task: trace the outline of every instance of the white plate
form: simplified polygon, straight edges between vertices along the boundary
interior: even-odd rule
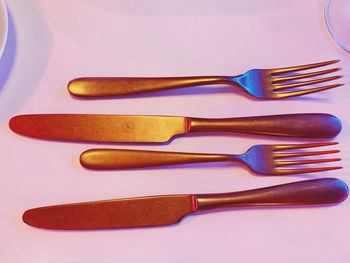
[[[7,37],[8,27],[8,20],[7,9],[4,0],[0,0],[0,58],[2,54],[4,49]]]

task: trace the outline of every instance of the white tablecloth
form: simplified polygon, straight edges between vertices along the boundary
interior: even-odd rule
[[[245,209],[189,216],[176,225],[136,229],[89,231],[54,231],[32,228],[21,221],[22,212],[30,208],[56,204],[162,194],[230,192],[320,177],[337,177],[350,184],[349,78],[347,74],[350,64],[349,55],[335,44],[327,31],[323,17],[323,1],[312,0],[308,1],[253,0],[241,1],[150,1],[93,0],[77,1],[7,0],[9,16],[9,29],[7,45],[0,61],[0,157],[1,163],[0,262],[85,262],[126,262],[151,263],[163,262],[349,262],[350,250],[350,202],[346,201],[340,205],[309,208]],[[333,141],[338,141],[341,152],[333,156],[342,158],[343,169],[315,174],[278,177],[258,176],[241,166],[227,163],[219,164],[189,165],[167,168],[99,172],[81,168],[78,158],[81,152],[101,144],[58,142],[27,138],[13,133],[8,126],[10,116],[31,113],[83,113],[157,115],[169,115],[217,118],[291,113],[320,112],[334,114],[343,122],[343,132]],[[116,99],[83,100],[71,97],[65,88],[71,79],[86,76],[140,76],[238,75],[252,68],[274,68],[312,63],[340,58],[344,87],[307,96],[280,101],[264,101],[253,99],[237,88],[226,86],[194,88]],[[136,145],[104,144],[104,148],[114,148],[225,153],[242,153],[254,144],[269,143],[297,143],[311,141],[271,137],[236,135],[181,136],[166,144]]]

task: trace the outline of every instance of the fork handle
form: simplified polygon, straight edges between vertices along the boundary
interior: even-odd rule
[[[246,117],[237,118],[215,119],[191,118],[189,120],[189,132],[231,132],[257,134],[268,135],[293,137],[310,138],[331,138],[336,136],[341,130],[342,126],[340,121],[334,116],[329,114],[317,113],[305,114],[297,114],[275,115],[266,116]]]
[[[219,76],[196,76],[192,77],[174,77],[152,78],[137,78],[125,77],[121,78],[115,77],[96,78],[92,77],[78,78],[69,82],[68,87],[69,93],[75,96],[88,98],[101,97],[109,97],[145,93],[173,89],[214,84],[227,84],[232,82],[229,77]]]
[[[295,205],[299,206],[308,205],[334,204],[344,201],[348,196],[349,191],[347,185],[341,180],[334,178],[324,178],[320,179],[308,180],[257,189],[238,192],[213,194],[201,194],[195,195],[197,202],[197,207],[199,211],[203,211],[239,207],[273,206],[286,206]]]
[[[182,164],[208,162],[220,162],[238,160],[234,155],[214,154],[185,153],[179,152],[146,151],[140,150],[110,149],[91,149],[81,153],[80,160],[81,165],[89,169],[97,169],[101,170],[116,169],[127,169],[151,167]]]

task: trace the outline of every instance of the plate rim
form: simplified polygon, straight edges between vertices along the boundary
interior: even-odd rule
[[[4,51],[7,39],[8,31],[8,14],[7,7],[5,1],[6,0],[0,0],[0,14],[4,17],[2,22],[4,22],[3,28],[4,32],[2,36],[3,38],[1,39],[0,37],[0,57],[1,57]]]

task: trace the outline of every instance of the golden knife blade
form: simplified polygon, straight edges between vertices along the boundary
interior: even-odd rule
[[[319,113],[297,114],[276,115],[249,117],[218,119],[210,119],[186,117],[156,116],[114,115],[65,114],[47,114],[21,115],[13,117],[9,123],[10,128],[15,132],[24,135],[39,138],[48,139],[78,141],[103,142],[166,142],[177,135],[202,132],[227,132],[268,135],[293,137],[316,138],[331,138],[336,136],[341,130],[341,122],[334,115]]]
[[[31,209],[26,211],[23,215],[23,221],[32,226],[40,228],[68,230],[99,229],[124,228],[155,226],[174,224],[178,222],[186,215],[202,211],[231,208],[244,207],[269,206],[303,206],[340,203],[346,199],[348,195],[348,187],[343,181],[333,178],[318,179],[302,181],[257,189],[230,193],[210,194],[154,196],[80,203],[50,206]]]
[[[36,115],[21,115],[13,117],[10,121],[9,126],[15,132],[27,136],[48,139],[80,141],[105,142],[164,142],[169,140],[176,134],[182,134],[187,132],[186,122],[186,118],[182,117],[147,116],[107,115],[71,114],[38,114]]]

